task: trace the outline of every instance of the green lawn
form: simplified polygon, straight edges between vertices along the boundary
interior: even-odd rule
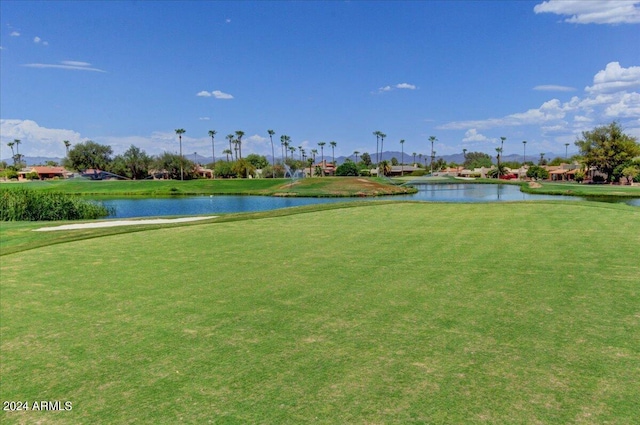
[[[266,423],[347,423],[636,424],[640,394],[640,209],[624,205],[591,203],[440,204],[375,202],[367,205],[329,206],[227,217],[205,223],[110,234],[88,232],[81,238],[59,235],[47,246],[44,233],[19,243],[35,248],[1,256],[0,317],[1,344],[0,387],[2,401],[60,400],[73,402],[73,411],[0,413],[2,423]],[[36,223],[2,223],[3,247],[12,246]]]

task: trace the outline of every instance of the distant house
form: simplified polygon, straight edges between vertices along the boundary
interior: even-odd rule
[[[72,174],[63,167],[39,166],[35,166],[26,168],[18,172],[19,178],[26,178],[26,174],[36,173],[39,179],[41,180],[57,178],[67,178]]]
[[[398,165],[396,166],[392,166],[390,171],[388,175],[391,176],[395,176],[408,175],[415,171],[421,169],[416,166],[412,165]]]

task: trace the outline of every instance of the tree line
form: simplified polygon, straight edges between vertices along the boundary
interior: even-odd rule
[[[495,166],[492,172],[495,178],[505,174],[507,168],[517,168],[527,164],[532,177],[545,178],[543,165],[556,165],[571,160],[581,164],[584,172],[591,169],[599,171],[605,181],[610,182],[626,177],[629,181],[638,179],[640,172],[640,147],[636,138],[626,134],[616,121],[608,125],[597,127],[591,131],[585,131],[575,144],[580,152],[571,158],[556,158],[550,161],[541,153],[536,165],[533,161],[525,161],[527,141],[522,141],[523,151],[523,162],[503,161],[502,156],[506,137],[500,137],[500,146],[496,147]],[[179,143],[179,154],[166,152],[152,157],[141,149],[133,145],[122,154],[114,156],[110,146],[88,141],[71,146],[69,141],[63,141],[67,153],[62,165],[72,170],[100,169],[129,179],[145,179],[152,173],[157,177],[173,179],[192,179],[198,177],[199,165],[182,155],[182,135],[187,131],[180,128],[175,130]],[[221,151],[223,157],[216,161],[215,142],[216,130],[209,130],[213,161],[206,166],[213,171],[212,178],[246,177],[255,176],[257,169],[262,170],[262,177],[284,177],[288,171],[294,172],[308,167],[310,175],[324,176],[324,167],[311,168],[318,162],[325,164],[325,142],[317,142],[319,150],[315,148],[307,150],[301,145],[296,147],[289,135],[280,135],[280,160],[276,159],[274,140],[275,130],[268,129],[272,154],[271,162],[264,156],[252,153],[244,157],[242,151],[244,132],[239,130],[227,135],[228,147]],[[432,172],[461,165],[467,169],[490,168],[494,165],[493,157],[484,152],[469,152],[463,148],[464,163],[447,162],[435,156],[434,143],[439,140],[434,136],[429,136],[430,155],[412,153],[413,163],[425,171]],[[383,160],[381,156],[387,135],[380,131],[375,131],[376,142],[375,163],[369,153],[354,151],[352,157],[336,168],[336,175],[367,175],[372,167],[377,167],[384,174],[388,174],[392,166],[400,164],[397,159]],[[16,139],[8,144],[12,151],[13,166],[2,165],[17,171],[23,164],[23,155],[19,153],[20,140]],[[334,167],[336,142],[332,140],[329,144]],[[399,141],[404,159],[404,139]],[[566,150],[570,143],[565,143]]]

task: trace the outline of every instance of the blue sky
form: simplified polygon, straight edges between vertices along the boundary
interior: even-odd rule
[[[0,157],[11,157],[7,142],[21,138],[20,153],[30,156],[64,156],[63,139],[76,143],[89,139],[112,146],[116,154],[135,144],[151,154],[179,150],[175,129],[184,127],[183,151],[211,157],[211,142],[207,130],[216,130],[216,157],[228,146],[225,136],[238,130],[244,131],[243,152],[271,153],[267,129],[290,136],[294,147],[317,148],[317,142],[337,141],[336,156],[376,151],[375,129],[387,134],[383,149],[400,151],[399,139],[405,139],[405,153],[430,153],[429,135],[438,137],[434,149],[438,156],[459,153],[464,149],[494,154],[501,136],[506,137],[505,154],[521,153],[526,139],[528,156],[546,152],[562,153],[584,131],[617,119],[628,133],[640,138],[640,1],[570,1],[328,2],[146,2],[52,1],[38,2],[3,0],[0,4]]]

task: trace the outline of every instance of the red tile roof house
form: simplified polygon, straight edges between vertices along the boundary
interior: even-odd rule
[[[71,173],[63,167],[39,166],[33,166],[35,167],[25,168],[19,172],[19,178],[24,179],[27,174],[34,172],[38,174],[38,178],[42,180],[48,179],[59,178],[68,178]]]

